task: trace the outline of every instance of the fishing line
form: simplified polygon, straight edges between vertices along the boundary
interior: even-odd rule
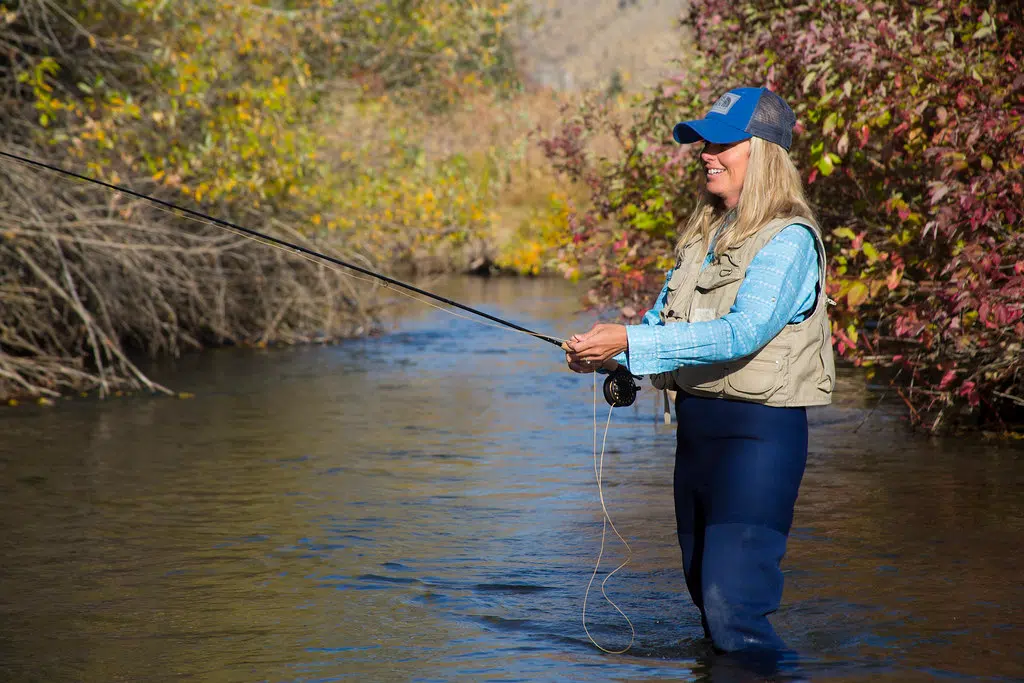
[[[583,604],[582,615],[583,627],[588,638],[592,644],[602,651],[609,654],[623,654],[631,648],[636,636],[635,627],[629,618],[617,604],[607,595],[606,584],[611,577],[630,563],[633,553],[630,545],[617,530],[608,512],[603,492],[603,468],[607,437],[614,405],[610,405],[599,456],[597,448],[597,384],[596,373],[593,373],[593,463],[602,512],[602,529],[600,549],[593,572],[586,588]],[[606,533],[609,526],[628,552],[625,560],[606,576],[601,583],[601,591],[604,598],[625,620],[629,626],[631,633],[630,641],[625,647],[619,650],[606,649],[596,641],[587,626],[586,615],[588,597],[599,570],[606,546]]]

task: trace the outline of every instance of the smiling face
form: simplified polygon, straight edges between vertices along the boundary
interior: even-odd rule
[[[706,185],[708,192],[721,198],[728,209],[734,208],[738,203],[745,177],[750,153],[750,139],[728,144],[706,143],[700,155],[706,174]]]

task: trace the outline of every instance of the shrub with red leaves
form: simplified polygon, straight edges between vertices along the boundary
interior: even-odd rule
[[[806,0],[802,2],[694,0],[684,22],[693,28],[695,44],[716,46],[711,57],[701,57],[649,94],[630,128],[619,126],[592,105],[545,142],[549,157],[558,168],[587,183],[593,193],[593,208],[575,216],[576,239],[563,258],[596,276],[592,303],[619,306],[629,319],[650,302],[671,262],[671,245],[696,196],[699,175],[694,150],[676,146],[669,136],[673,122],[702,116],[720,92],[743,85],[767,85],[790,102],[799,118],[792,153],[823,227],[830,254],[829,295],[839,303],[832,313],[836,350],[853,364],[884,369],[908,405],[912,422],[934,432],[954,425],[1017,430],[1024,412],[1024,177],[1024,10],[1018,2]],[[598,160],[588,153],[588,136],[608,130],[620,141],[621,155]]]

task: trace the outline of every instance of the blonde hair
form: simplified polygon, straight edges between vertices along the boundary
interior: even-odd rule
[[[798,215],[814,219],[806,198],[800,175],[785,149],[779,145],[753,136],[750,140],[750,153],[742,189],[737,206],[732,210],[727,210],[722,199],[702,188],[697,204],[690,216],[677,242],[676,251],[681,253],[683,247],[691,245],[699,236],[708,250],[715,234],[731,214],[733,218],[718,236],[715,246],[715,254],[720,255],[752,236],[767,223],[776,218]]]

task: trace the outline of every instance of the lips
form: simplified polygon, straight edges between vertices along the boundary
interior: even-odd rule
[[[709,168],[705,170],[708,176],[709,177],[713,177],[725,172],[725,169],[713,168]]]

